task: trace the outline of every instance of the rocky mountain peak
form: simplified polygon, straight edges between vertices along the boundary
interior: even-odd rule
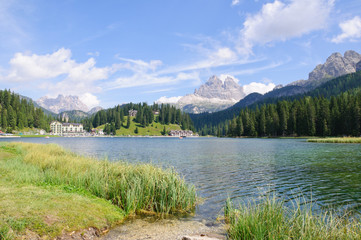
[[[80,100],[78,96],[74,96],[68,95],[70,96],[64,96],[60,94],[55,98],[50,98],[46,96],[41,98],[36,101],[37,104],[46,109],[55,113],[58,113],[66,111],[75,110],[80,110],[86,112],[88,112],[88,107]]]
[[[232,99],[238,101],[244,97],[245,95],[243,88],[236,83],[235,80],[230,77],[228,77],[223,81],[219,78],[217,76],[213,76],[209,78],[209,79],[206,83],[200,86],[200,88],[195,90],[194,93],[197,96],[208,98],[216,98],[230,100]]]
[[[350,60],[353,61],[353,62],[358,60],[359,58],[360,60],[361,54],[358,53],[352,50],[349,50],[345,52],[344,57],[345,58]]]
[[[317,65],[315,69],[309,74],[308,84],[312,84],[314,85],[319,81],[323,79],[332,78],[351,73],[356,71],[356,65],[361,59],[361,55],[354,51],[350,50],[345,52],[344,56],[337,52],[330,55],[327,59],[325,63]]]
[[[187,112],[197,113],[206,112],[212,112],[222,110],[231,106],[237,102],[241,99],[245,97],[245,94],[242,87],[230,76],[223,76],[219,77],[214,75],[215,76],[210,77],[207,82],[202,85],[197,89],[195,89],[194,94],[189,94],[180,98],[176,104],[176,106],[182,109]]]

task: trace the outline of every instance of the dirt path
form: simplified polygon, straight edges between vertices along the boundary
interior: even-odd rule
[[[123,224],[113,229],[105,236],[100,239],[105,240],[154,240],[152,239],[162,240],[181,239],[185,236],[201,237],[198,239],[226,239],[225,229],[223,224],[216,222],[200,222],[192,220],[162,219],[158,220],[142,218],[143,219],[132,219],[128,220]]]

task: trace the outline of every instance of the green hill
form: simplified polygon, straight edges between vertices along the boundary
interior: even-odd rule
[[[154,122],[147,126],[148,127],[144,127],[140,124],[133,121],[136,117],[130,117],[131,119],[131,123],[129,128],[125,127],[127,120],[128,116],[124,116],[125,121],[123,124],[120,129],[116,130],[116,136],[162,136],[162,132],[165,128],[167,133],[172,130],[181,130],[180,126],[176,124],[162,124],[158,122]],[[96,127],[99,129],[104,129],[105,125],[100,125],[102,126]],[[136,133],[136,129],[138,129],[138,133]]]

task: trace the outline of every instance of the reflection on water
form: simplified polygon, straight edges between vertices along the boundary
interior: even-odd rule
[[[205,199],[205,203],[197,207],[196,218],[213,218],[221,214],[225,200],[228,196],[237,201],[246,201],[251,198],[255,199],[269,192],[274,192],[287,200],[302,196],[306,202],[310,201],[311,192],[317,207],[334,207],[342,209],[346,208],[361,211],[361,146],[357,144],[324,144],[308,143],[301,139],[228,139],[206,138],[186,138],[181,140],[174,138],[54,138],[46,139],[40,138],[25,139],[11,139],[11,141],[20,141],[46,143],[57,143],[75,152],[91,156],[106,157],[113,161],[122,160],[133,162],[142,162],[151,163],[165,167],[173,167],[184,176],[186,180],[192,183],[196,186],[199,196]]]

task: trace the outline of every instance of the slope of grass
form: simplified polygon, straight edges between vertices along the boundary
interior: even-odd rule
[[[168,132],[172,130],[181,130],[180,126],[176,124],[171,124],[167,125],[156,122],[154,122],[148,126],[144,127],[140,124],[133,121],[135,117],[131,117],[131,123],[129,128],[124,127],[126,126],[128,116],[125,116],[124,119],[123,126],[119,129],[116,131],[116,135],[119,136],[162,136],[161,132],[162,132],[164,128],[164,126],[167,132]],[[102,125],[97,128],[104,129],[104,125]],[[136,128],[138,128],[138,133],[134,133]]]
[[[162,169],[149,165],[132,165],[125,163],[111,163],[106,160],[100,160],[83,157],[66,151],[59,146],[50,144],[45,145],[25,143],[2,143],[0,147],[0,224],[0,239],[4,239],[8,236],[19,236],[29,230],[41,236],[45,235],[52,237],[57,236],[62,233],[89,227],[100,229],[108,227],[123,220],[125,216],[136,212],[149,211],[165,214],[179,212],[192,211],[195,205],[195,191],[193,187],[187,184],[171,169]]]
[[[229,223],[228,235],[230,239],[312,239],[319,240],[332,239],[336,240],[341,239],[360,239],[361,233],[361,224],[356,220],[349,219],[348,217],[338,217],[326,212],[316,216],[312,211],[312,207],[302,209],[298,201],[294,205],[294,210],[284,207],[284,202],[273,197],[266,197],[263,202],[257,204],[253,202],[241,205],[238,209],[234,208],[230,200],[228,198],[225,209],[225,216]]]
[[[325,143],[361,143],[361,137],[340,137],[338,138],[322,138],[308,139],[307,142]]]

